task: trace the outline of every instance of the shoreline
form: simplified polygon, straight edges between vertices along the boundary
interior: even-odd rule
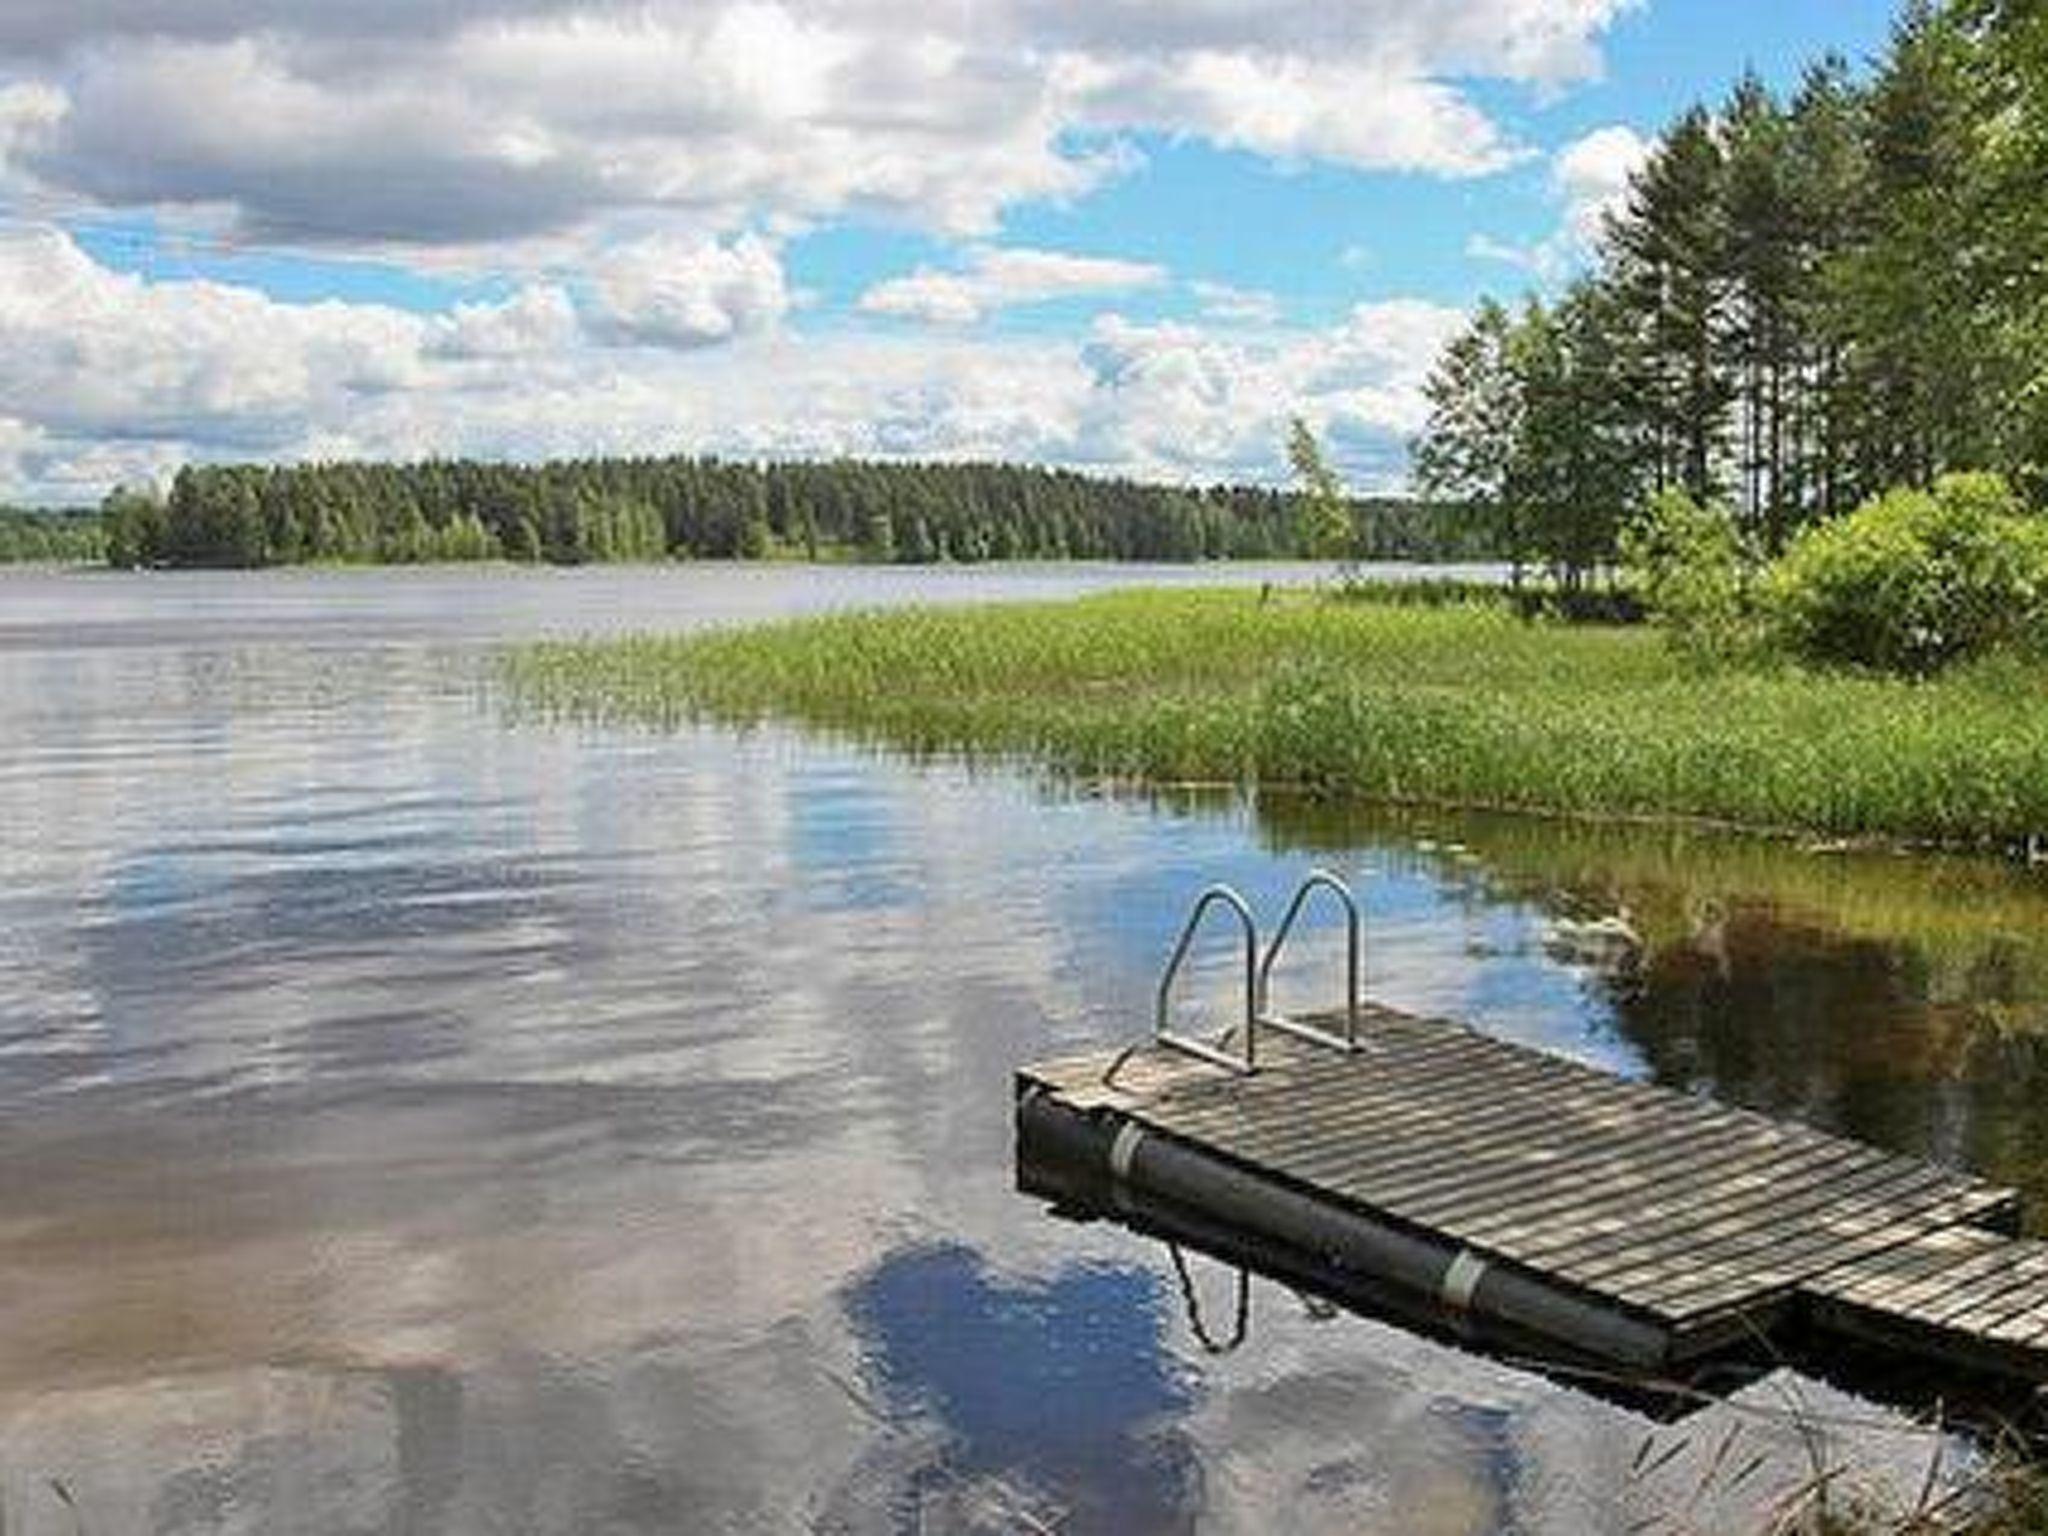
[[[1267,605],[1252,590],[1121,592],[1053,603],[839,615],[672,638],[649,636],[521,647],[505,664],[515,694],[548,710],[657,724],[688,718],[741,724],[770,719],[911,755],[1005,762],[1074,781],[1158,788],[1193,785],[1411,806],[1508,812],[1576,820],[1683,825],[1846,847],[2018,852],[2048,830],[2048,674],[2012,663],[1917,682],[1783,666],[1698,668],[1642,629],[1526,623],[1489,604],[1430,607],[1298,595]],[[2014,680],[2039,695],[2040,709],[2014,696]]]

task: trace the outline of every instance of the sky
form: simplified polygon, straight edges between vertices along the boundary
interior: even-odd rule
[[[1694,100],[1718,100],[1746,67],[1783,86],[1828,50],[1861,63],[1882,46],[1894,8],[1874,0],[379,0],[5,0],[0,6],[0,499],[76,505],[195,461],[465,455],[526,459],[605,453],[1001,458],[1192,483],[1282,479],[1286,420],[1309,419],[1354,490],[1399,489],[1430,363],[1479,296],[1553,290],[1584,262],[1602,217],[1665,125]]]

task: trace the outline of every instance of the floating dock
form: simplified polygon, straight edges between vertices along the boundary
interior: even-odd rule
[[[1157,1229],[1183,1232],[1331,1294],[1396,1290],[1455,1323],[1465,1319],[1636,1373],[1681,1372],[1730,1349],[1831,1335],[1994,1376],[2048,1384],[2048,1244],[2020,1239],[2016,1192],[1951,1170],[1655,1086],[1628,1081],[1449,1022],[1374,1007],[1357,999],[1357,908],[1330,876],[1350,911],[1352,1000],[1335,1014],[1287,1019],[1266,1008],[1266,979],[1302,901],[1300,894],[1262,960],[1248,909],[1227,891],[1246,928],[1246,1017],[1219,1041],[1194,1040],[1166,1030],[1167,994],[1212,890],[1198,907],[1162,983],[1154,1037],[1131,1049],[1095,1051],[1026,1067],[1015,1078],[1020,1184],[1072,1212],[1129,1216]]]

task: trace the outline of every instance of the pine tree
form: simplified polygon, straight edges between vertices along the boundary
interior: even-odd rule
[[[1724,456],[1732,391],[1723,356],[1726,234],[1723,206],[1725,166],[1712,117],[1699,107],[1679,119],[1633,182],[1625,206],[1608,231],[1616,287],[1643,327],[1636,355],[1642,372],[1631,391],[1642,414],[1656,489],[1680,486],[1699,500],[1711,499],[1718,487]]]
[[[1853,473],[1855,416],[1846,382],[1853,331],[1843,269],[1847,254],[1866,237],[1865,177],[1860,122],[1861,105],[1845,61],[1834,55],[1808,69],[1789,109],[1788,200],[1796,221],[1798,265],[1792,299],[1794,377],[1787,424],[1790,441],[1781,463],[1788,483],[1781,505],[1790,509],[1793,526],[1848,510],[1857,500]]]
[[[1977,467],[1994,462],[1998,389],[1980,302],[1986,277],[1986,248],[1977,214],[1981,188],[1963,32],[1931,4],[1915,3],[1897,24],[1889,53],[1868,93],[1862,121],[1870,230],[1842,262],[1853,339],[1850,387],[1856,391],[1859,490],[1866,494],[1897,484],[1926,485],[1944,469]]]
[[[1798,363],[1797,308],[1801,274],[1800,229],[1792,202],[1793,180],[1789,120],[1753,72],[1740,81],[1723,112],[1725,261],[1728,288],[1727,345],[1736,391],[1738,505],[1751,528],[1771,550],[1780,547],[1798,517],[1788,468],[1791,451],[1788,417]]]
[[[1980,219],[1985,243],[1984,280],[1994,311],[1987,339],[2000,357],[2008,396],[1999,464],[2038,499],[2048,499],[2048,198],[2042,190],[2048,186],[2048,9],[2034,0],[1964,0],[1955,7],[1955,19],[1970,40],[1979,140]]]

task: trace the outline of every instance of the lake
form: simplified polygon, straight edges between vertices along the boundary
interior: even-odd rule
[[[1652,829],[1187,795],[1107,795],[988,765],[918,764],[785,731],[611,729],[532,716],[496,687],[493,653],[518,638],[729,622],[857,604],[1054,595],[1143,580],[1308,580],[1310,569],[676,567],[664,569],[0,575],[0,1520],[5,1532],[1150,1531],[1622,1532],[1753,1519],[1811,1476],[1800,1416],[1860,1478],[1914,1488],[1931,1443],[1887,1411],[1786,1372],[1671,1426],[1555,1380],[1253,1283],[1249,1338],[1226,1356],[1203,1349],[1167,1253],[1123,1228],[1059,1222],[1011,1188],[1010,1069],[1143,1030],[1157,969],[1196,890],[1227,879],[1269,913],[1315,863],[1354,881],[1368,909],[1367,989],[1390,1005],[1461,1016],[1505,1037],[2048,1190],[2048,879],[2014,865]],[[1299,1001],[1332,1001],[1337,935],[1321,929],[1281,988]],[[1232,1276],[1201,1259],[1189,1275],[1211,1322],[1229,1317]],[[1215,953],[1198,978],[1221,1007],[1231,978]]]

